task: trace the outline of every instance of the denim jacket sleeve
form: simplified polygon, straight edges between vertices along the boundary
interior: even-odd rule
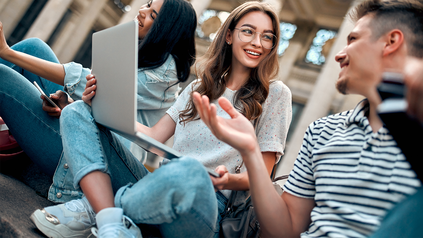
[[[87,68],[83,68],[81,64],[73,62],[69,62],[71,63],[63,64],[63,65],[65,72],[64,86],[64,90],[70,95],[72,99],[77,100],[81,100],[82,98],[82,93],[84,92],[86,83],[87,82],[86,77],[87,75],[91,73],[91,70]]]
[[[138,69],[138,87],[137,104],[138,110],[153,110],[167,108],[171,106],[175,101],[178,93],[180,89],[179,87],[175,62],[172,56],[169,56],[165,63],[159,67],[154,69],[148,69],[142,68]]]

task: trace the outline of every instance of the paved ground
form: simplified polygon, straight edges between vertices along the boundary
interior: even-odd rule
[[[33,211],[37,209],[52,205],[55,205],[46,199],[48,189],[52,182],[50,178],[39,170],[37,166],[24,154],[23,155],[10,161],[5,162],[0,160],[0,238],[18,238],[45,237],[35,226],[29,218]],[[140,226],[144,238],[161,237],[160,232],[155,228],[140,224]]]
[[[40,208],[54,204],[45,198],[47,193],[48,188],[51,183],[51,179],[43,173],[23,154],[22,156],[15,158],[11,161],[0,161],[0,237],[19,237],[44,237],[33,224],[29,218],[33,211]]]

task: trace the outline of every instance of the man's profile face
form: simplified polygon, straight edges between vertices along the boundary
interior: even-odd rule
[[[335,56],[335,60],[340,64],[341,70],[339,77],[336,83],[336,87],[338,91],[344,94],[359,94],[367,97],[372,89],[374,92],[376,86],[379,82],[382,68],[382,55],[383,43],[380,39],[376,40],[372,38],[372,30],[370,26],[373,15],[366,15],[357,21],[354,28],[347,38],[347,46]]]

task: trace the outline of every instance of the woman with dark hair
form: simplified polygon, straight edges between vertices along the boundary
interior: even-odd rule
[[[220,97],[228,98],[236,107],[255,127],[263,159],[269,174],[283,153],[286,137],[291,119],[291,92],[281,81],[271,81],[278,73],[277,48],[280,31],[278,17],[268,4],[257,2],[247,2],[235,9],[223,24],[205,55],[196,68],[199,79],[190,84],[181,94],[165,116],[151,128],[137,123],[137,130],[163,143],[174,134],[174,148],[186,157],[167,161],[151,174],[115,138],[108,130],[96,124],[91,114],[90,104],[96,89],[95,84],[96,78],[92,75],[87,76],[87,83],[82,102],[73,103],[64,110],[61,117],[61,131],[63,135],[64,159],[74,175],[66,185],[84,192],[82,209],[69,212],[69,205],[66,211],[70,219],[76,220],[85,208],[91,216],[97,211],[96,219],[99,232],[103,229],[102,219],[112,220],[116,213],[120,218],[123,213],[135,222],[159,226],[161,234],[165,237],[218,237],[219,233],[221,216],[232,190],[244,191],[249,189],[249,179],[244,165],[240,173],[236,173],[236,167],[242,165],[242,157],[238,151],[218,140],[201,120],[193,102],[193,91],[205,95],[214,102]],[[221,177],[209,177],[206,168],[216,171]],[[218,107],[217,114],[225,118],[229,118],[228,114]],[[39,210],[34,213],[43,218],[47,213]]]
[[[86,75],[90,74],[90,70],[77,63],[60,64],[54,53],[48,45],[36,38],[31,38],[20,42],[9,48],[4,37],[2,25],[0,21],[0,78],[0,114],[19,144],[26,153],[46,174],[53,176],[62,152],[62,147],[59,123],[59,119],[62,109],[75,100],[81,99],[86,83]],[[163,6],[161,14],[167,17],[158,17],[159,10],[164,0],[151,1],[141,7],[136,18],[140,24],[139,31],[139,68],[138,72],[137,121],[148,126],[154,125],[165,113],[168,108],[175,102],[177,93],[180,89],[178,82],[186,81],[195,58],[194,29],[193,25],[196,21],[195,17],[183,11],[183,1],[168,1]],[[143,163],[147,156],[147,152],[124,138],[118,137]],[[60,108],[50,106],[43,98],[33,85],[34,81],[58,104]],[[177,11],[182,14],[172,14]]]
[[[86,85],[86,75],[90,74],[90,69],[83,68],[80,64],[72,62],[64,65],[60,64],[50,47],[40,40],[34,38],[25,40],[9,48],[3,34],[3,28],[0,21],[0,79],[0,115],[7,124],[10,130],[20,145],[33,161],[47,174],[53,177],[54,184],[50,187],[48,199],[57,202],[65,202],[73,199],[80,194],[75,193],[69,194],[66,189],[63,193],[56,192],[60,179],[67,167],[58,167],[63,150],[60,129],[59,118],[63,109],[67,107],[72,101],[81,99]],[[139,23],[139,42],[137,114],[137,121],[148,126],[154,125],[174,102],[180,89],[178,83],[186,81],[189,75],[191,66],[195,60],[195,39],[196,17],[194,9],[188,2],[181,0],[155,0],[149,2],[140,8],[136,19]],[[40,98],[40,94],[32,84],[33,80],[37,82],[42,88],[62,108],[53,108]],[[144,150],[132,146],[128,140],[118,137],[120,141],[143,161],[146,155]],[[84,229],[76,228],[76,232],[70,231],[71,237],[83,236],[90,233],[90,229]],[[53,232],[47,234],[55,237],[68,235]],[[79,207],[76,202],[70,206]],[[65,222],[62,218],[61,223]]]

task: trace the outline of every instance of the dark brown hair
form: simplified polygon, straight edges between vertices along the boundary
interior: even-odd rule
[[[267,3],[253,2],[247,2],[241,5],[232,11],[217,33],[216,37],[208,49],[206,53],[195,65],[196,74],[201,80],[192,87],[196,87],[194,91],[207,96],[212,101],[217,99],[223,94],[226,89],[226,82],[222,75],[230,69],[232,58],[232,49],[230,45],[226,44],[226,37],[228,30],[233,31],[240,19],[248,13],[259,11],[268,15],[272,21],[273,29],[275,35],[279,37],[280,33],[279,21],[277,16],[271,7]],[[248,120],[253,120],[259,117],[262,112],[262,105],[268,96],[269,90],[270,80],[276,76],[279,69],[277,58],[278,41],[275,46],[271,51],[259,64],[256,68],[252,69],[248,81],[235,93],[234,105]],[[198,114],[191,97],[186,108],[179,116],[182,123],[198,119]]]
[[[403,34],[408,47],[408,54],[415,57],[423,58],[423,1],[419,0],[404,0],[400,1],[396,0],[385,1],[381,0],[367,0],[357,5],[349,14],[352,20],[357,21],[361,18],[372,13],[372,19],[370,22],[370,26],[372,30],[372,35],[373,39],[377,40],[384,34],[394,29],[399,29]]]

